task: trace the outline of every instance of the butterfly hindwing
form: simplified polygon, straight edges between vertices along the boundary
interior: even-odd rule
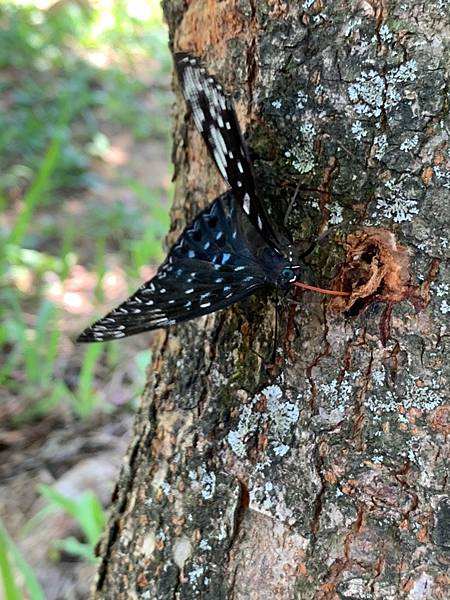
[[[257,195],[254,179],[246,145],[243,139],[240,128],[232,103],[223,92],[223,89],[198,61],[198,59],[187,53],[181,52],[175,54],[175,63],[183,94],[190,109],[197,129],[202,136],[222,176],[232,189],[237,200],[250,220],[257,229],[275,248],[279,245],[278,237],[274,232],[266,216],[262,205]]]
[[[218,198],[194,220],[192,224],[183,231],[154,277],[146,283],[122,304],[83,332],[77,340],[81,342],[104,341],[119,338],[154,329],[165,327],[222,309],[244,298],[268,283],[274,283],[278,271],[284,263],[263,240],[253,229],[230,191]],[[266,270],[257,258],[259,250],[264,250],[279,269],[269,266]]]

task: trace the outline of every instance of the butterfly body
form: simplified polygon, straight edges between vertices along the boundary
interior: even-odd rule
[[[130,298],[83,332],[77,340],[81,342],[104,341],[123,337],[189,320],[224,308],[269,285],[285,288],[296,281],[296,267],[292,267],[292,253],[287,245],[274,231],[258,198],[248,155],[232,105],[219,86],[194,57],[185,53],[178,53],[174,57],[184,96],[193,116],[195,124],[219,170],[231,189],[217,198],[186,227],[153,278],[141,286]]]

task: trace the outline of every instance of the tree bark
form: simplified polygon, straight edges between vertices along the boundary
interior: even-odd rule
[[[281,301],[275,365],[270,363],[274,332],[274,297],[260,295],[227,310],[160,333],[133,439],[116,489],[109,530],[101,546],[101,560],[93,599],[302,599],[443,599],[449,597],[450,505],[447,486],[450,373],[448,355],[450,344],[449,206],[450,172],[448,132],[450,24],[448,0],[287,1],[275,0],[164,0],[172,48],[196,53],[232,96],[252,154],[258,185],[273,220],[279,224],[298,185],[298,191],[288,225],[298,245],[330,227],[332,231],[306,260],[304,279],[316,284],[352,289],[352,297],[330,301],[306,291],[299,296],[297,306]],[[177,183],[170,243],[191,218],[224,189],[175,84],[177,95],[174,153]]]

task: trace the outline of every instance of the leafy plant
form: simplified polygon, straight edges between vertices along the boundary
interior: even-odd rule
[[[52,545],[57,549],[79,557],[90,562],[96,562],[95,547],[106,523],[106,515],[96,495],[91,491],[85,491],[75,500],[68,497],[62,494],[53,488],[45,485],[40,485],[38,489],[42,496],[48,499],[51,506],[56,510],[62,510],[71,516],[79,525],[86,541],[82,542],[73,537],[70,537],[54,541]]]

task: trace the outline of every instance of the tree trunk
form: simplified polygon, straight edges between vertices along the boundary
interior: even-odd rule
[[[448,356],[450,345],[449,207],[450,163],[448,148],[448,75],[450,31],[449,0],[373,0],[324,2],[308,0],[165,0],[164,5],[173,47],[198,54],[232,97],[252,154],[258,185],[274,223],[280,222],[298,185],[298,192],[288,224],[298,246],[328,228],[332,231],[307,259],[303,278],[314,284],[353,290],[350,298],[330,300],[305,291],[294,305],[281,300],[275,364],[270,364],[274,333],[275,297],[260,295],[227,310],[160,333],[134,435],[115,494],[109,532],[100,548],[102,559],[93,597],[97,599],[334,599],[443,599],[449,597],[450,504],[447,485],[450,375]],[[191,218],[224,189],[177,88],[174,156],[177,183],[170,243]]]

